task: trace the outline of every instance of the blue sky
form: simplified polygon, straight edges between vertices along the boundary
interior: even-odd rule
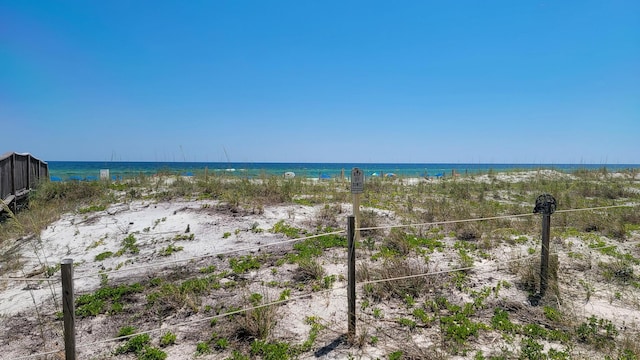
[[[94,1],[0,1],[0,154],[8,151],[29,152],[45,160],[341,162],[584,163],[640,163],[640,2],[636,1]]]

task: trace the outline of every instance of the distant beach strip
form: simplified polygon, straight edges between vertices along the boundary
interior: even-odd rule
[[[366,177],[386,177],[437,178],[454,176],[475,175],[496,172],[527,171],[545,169],[550,169],[568,173],[580,170],[605,170],[611,172],[640,169],[640,164],[478,164],[449,164],[445,163],[425,164],[393,163],[239,163],[217,162],[112,162],[48,161],[51,181],[94,181],[100,178],[100,170],[108,170],[108,178],[112,180],[121,180],[142,175],[151,176],[163,174],[191,176],[202,174],[206,171],[210,174],[222,174],[229,176],[248,178],[258,178],[264,176],[284,176],[319,179],[327,179],[349,177],[352,168],[357,167],[363,170]]]

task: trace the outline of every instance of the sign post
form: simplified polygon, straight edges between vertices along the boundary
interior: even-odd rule
[[[356,299],[355,254],[355,243],[354,239],[355,235],[355,219],[353,215],[349,215],[348,218],[347,230],[348,240],[348,289],[347,293],[348,301],[348,338],[352,343],[355,342],[356,328]]]
[[[356,285],[355,270],[355,243],[359,238],[360,216],[359,210],[360,204],[360,195],[364,190],[364,173],[358,168],[353,168],[351,174],[351,190],[353,197],[353,215],[348,217],[348,224],[347,228],[348,236],[348,287],[347,291],[348,303],[348,337],[350,341],[355,342],[356,324],[355,308],[356,302],[356,293],[355,289]]]
[[[362,170],[358,168],[353,168],[351,174],[351,192],[353,196],[353,213],[355,217],[356,232],[355,233],[355,241],[359,240],[360,236],[360,196],[364,191],[364,174]]]

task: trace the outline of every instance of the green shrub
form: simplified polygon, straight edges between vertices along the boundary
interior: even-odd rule
[[[136,328],[132,326],[123,326],[119,331],[117,335],[117,337],[121,337],[130,335],[135,333],[136,332]]]
[[[180,246],[176,246],[172,244],[169,244],[166,248],[162,248],[160,251],[160,255],[163,256],[169,256],[176,252],[182,251],[184,247]]]
[[[170,332],[165,332],[161,337],[159,343],[161,347],[167,347],[167,346],[175,344],[176,340],[176,335]]]
[[[112,308],[117,311],[123,308],[117,309],[122,306],[121,301],[123,298],[131,294],[142,292],[143,288],[139,283],[131,285],[123,285],[107,287],[103,287],[91,294],[80,295],[76,300],[76,315],[82,317],[95,316],[106,311],[106,305],[110,303],[113,305]]]
[[[260,269],[261,265],[257,258],[250,255],[242,256],[236,258],[230,258],[229,261],[230,267],[232,268],[233,272],[237,274],[241,274],[253,269]]]
[[[278,342],[272,343],[260,340],[255,340],[251,345],[251,354],[255,356],[259,356],[265,360],[284,360],[292,358],[289,352],[291,347],[288,343]]]
[[[208,343],[204,342],[199,342],[196,346],[196,355],[203,355],[211,353],[211,349]]]
[[[215,343],[215,348],[218,350],[225,350],[229,345],[229,340],[225,338],[219,338],[221,339],[217,339]]]
[[[313,280],[317,280],[321,279],[325,272],[325,271],[321,264],[317,260],[313,259],[304,259],[299,261],[298,266],[297,272],[295,276],[296,280],[303,282]]]
[[[122,240],[121,245],[121,249],[116,252],[116,256],[120,256],[128,252],[132,254],[138,254],[139,252],[139,248],[136,244],[136,239],[134,235],[130,233],[127,237]]]
[[[281,233],[290,238],[296,238],[300,237],[300,232],[301,234],[302,230],[297,228],[292,227],[284,222],[284,220],[280,220],[272,227],[271,232],[276,233]]]
[[[514,332],[518,327],[510,321],[509,318],[508,312],[499,308],[494,308],[494,315],[491,320],[491,324],[494,329],[509,332]]]
[[[584,322],[579,325],[575,332],[578,339],[581,342],[594,345],[597,348],[610,347],[614,345],[615,337],[619,334],[615,326],[611,321],[603,319],[599,319],[594,316],[591,316]]]
[[[159,349],[153,347],[147,346],[146,345],[142,352],[138,355],[138,360],[163,360],[167,358],[167,354],[163,351]]]
[[[145,346],[149,344],[151,340],[149,334],[142,334],[130,338],[125,344],[117,348],[115,351],[116,354],[121,354],[130,353],[141,354],[145,348]]]

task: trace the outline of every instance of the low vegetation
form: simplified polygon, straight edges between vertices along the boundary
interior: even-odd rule
[[[314,356],[341,350],[340,357],[402,359],[432,358],[515,359],[570,359],[579,358],[640,359],[639,324],[620,322],[602,315],[585,314],[579,306],[596,301],[640,313],[640,213],[636,207],[557,213],[552,216],[552,236],[548,291],[540,297],[540,218],[536,216],[507,217],[532,212],[534,199],[542,193],[553,193],[561,210],[640,203],[640,184],[634,173],[611,174],[603,170],[550,175],[543,171],[513,181],[494,173],[408,184],[406,179],[369,178],[362,200],[361,228],[395,225],[391,228],[363,230],[357,246],[357,272],[358,332],[356,338],[343,338],[345,325],[315,308],[334,300],[328,290],[341,290],[346,283],[344,268],[347,240],[344,233],[326,235],[343,228],[351,195],[342,181],[316,182],[268,177],[253,180],[200,174],[190,181],[170,174],[154,179],[142,176],[119,183],[45,183],[33,194],[29,208],[0,223],[0,243],[37,235],[62,215],[71,212],[87,219],[109,210],[111,204],[144,201],[152,204],[180,199],[206,201],[200,210],[251,218],[247,226],[219,233],[211,242],[239,241],[244,235],[301,239],[279,250],[222,255],[129,280],[113,282],[105,274],[96,290],[77,295],[75,312],[79,320],[103,329],[101,318],[118,327],[104,337],[123,337],[104,357],[148,359],[168,359],[176,348],[189,345],[190,357],[234,359],[282,359]],[[165,220],[159,219],[141,232],[117,234],[119,248],[94,250],[96,265],[128,258],[142,259],[145,239],[152,238]],[[190,242],[202,238],[191,223],[153,250],[153,256],[180,256]],[[301,207],[311,215],[296,221],[295,213],[261,228],[255,220],[272,207],[282,205]],[[189,329],[169,327],[155,334],[139,332],[196,319]],[[2,273],[20,268],[20,259],[6,260]],[[291,332],[288,323],[297,321],[304,334]],[[292,314],[293,304],[305,304],[303,312]],[[346,295],[340,299],[345,313],[336,317],[346,320]],[[461,223],[452,220],[487,218],[496,219]],[[103,239],[87,247],[89,251],[102,246]]]

